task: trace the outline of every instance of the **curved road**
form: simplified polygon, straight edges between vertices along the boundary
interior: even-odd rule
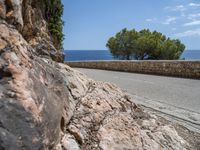
[[[99,70],[91,69],[75,68],[88,76],[96,80],[110,82],[115,84],[126,91],[131,94],[136,101],[144,106],[169,114],[188,121],[194,123],[200,127],[200,80],[187,79],[181,78],[168,77],[152,75],[146,75],[142,74],[130,73],[111,71]]]

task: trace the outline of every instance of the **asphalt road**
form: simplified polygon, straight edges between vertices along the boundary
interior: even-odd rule
[[[117,85],[121,88],[125,90],[129,93],[136,96],[141,99],[151,100],[152,101],[170,105],[199,113],[200,113],[200,80],[187,79],[181,78],[168,77],[152,75],[146,75],[142,74],[130,73],[110,71],[98,70],[93,69],[89,69],[75,68],[77,69],[85,74],[90,77],[96,80],[109,82],[113,83]]]
[[[90,69],[75,68],[86,75],[91,78],[99,81],[103,81],[113,83],[117,85],[122,89],[126,91],[132,95],[134,102],[143,106],[145,111],[146,110],[166,118],[171,121],[182,125],[193,131],[200,133],[200,80],[189,79],[169,77],[163,76],[150,75],[131,73],[120,72]]]

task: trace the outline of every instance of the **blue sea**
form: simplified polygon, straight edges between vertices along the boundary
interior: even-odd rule
[[[65,50],[65,61],[79,61],[96,60],[114,60],[114,59],[111,53],[107,50]],[[185,50],[182,55],[181,58],[187,60],[200,60],[200,50]]]

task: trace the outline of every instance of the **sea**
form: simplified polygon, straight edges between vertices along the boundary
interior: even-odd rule
[[[113,56],[112,55],[109,50],[65,50],[65,61],[82,61],[99,60],[114,60]],[[181,59],[188,60],[200,60],[200,50],[185,50],[182,55],[181,58]]]

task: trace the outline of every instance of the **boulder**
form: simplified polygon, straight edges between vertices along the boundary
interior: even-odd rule
[[[140,150],[146,149],[151,150],[169,149],[178,150],[188,150],[197,148],[198,142],[193,145],[190,138],[185,138],[183,131],[180,133],[174,125],[167,121],[163,122],[157,115],[153,115],[149,112],[145,112],[141,107],[134,103],[134,101],[129,95],[113,84],[94,81],[83,74],[75,70],[64,64],[60,63],[62,54],[57,52],[52,42],[46,26],[47,22],[43,18],[42,11],[37,0],[1,0],[0,3],[0,149],[11,150],[25,149],[30,150],[45,150],[49,149],[62,150],[96,149],[111,150],[135,149]],[[192,133],[188,130],[187,137],[192,137],[192,141],[199,141],[199,135],[194,137],[189,135]]]

